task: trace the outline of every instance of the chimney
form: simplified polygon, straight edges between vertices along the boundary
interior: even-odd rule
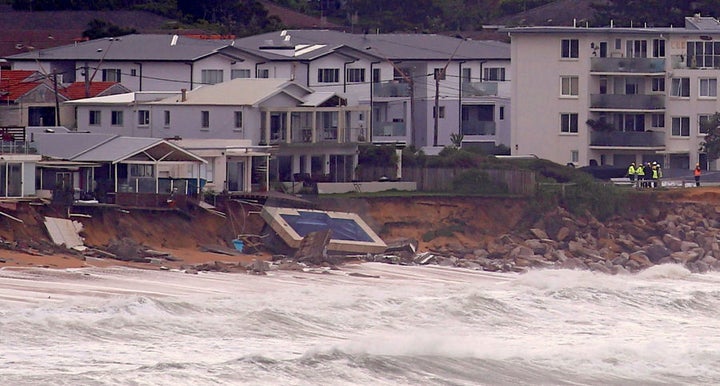
[[[187,99],[187,89],[183,88],[182,90],[181,88],[181,102],[185,102]]]

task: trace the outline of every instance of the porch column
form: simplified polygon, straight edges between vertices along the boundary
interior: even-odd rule
[[[300,155],[293,155],[291,156],[292,162],[292,172],[293,174],[298,173],[300,173]]]
[[[290,111],[286,111],[285,114],[286,114],[285,118],[286,126],[285,124],[286,135],[285,142],[287,143],[291,143],[292,136],[291,123],[291,115]]]
[[[323,155],[323,174],[325,175],[329,175],[330,173],[330,155],[326,153],[324,154]]]
[[[310,175],[312,174],[312,169],[311,171],[312,165],[312,158],[311,154],[307,154],[304,159],[304,171]]]
[[[356,171],[357,169],[359,156],[357,150],[352,156],[352,169],[351,180],[353,181],[357,180],[357,175]]]
[[[154,165],[155,171],[154,170],[155,180],[155,194],[159,194],[159,163],[156,161]],[[173,187],[171,185],[171,192]]]
[[[263,130],[265,134],[266,144],[270,146],[271,141],[270,134],[270,118],[271,116],[270,111],[265,111],[265,118],[266,116],[265,123],[265,127],[263,127]]]
[[[115,184],[114,190],[117,194],[118,190],[118,163],[114,164],[114,186]]]
[[[245,161],[243,163],[244,172],[243,175],[243,192],[252,192],[252,161],[254,157],[250,156],[251,157],[245,157]]]
[[[345,134],[347,129],[346,109],[342,106],[338,112],[338,127],[337,142],[342,143],[347,142]]]
[[[199,200],[200,197],[200,194],[202,190],[201,185],[200,187],[201,179],[201,175],[200,177],[202,163],[196,163],[197,167],[197,172],[196,177],[197,175],[196,182],[196,194]]]
[[[312,114],[312,124],[311,128],[312,138],[312,143],[314,143],[318,142],[317,137],[317,109],[313,107]]]

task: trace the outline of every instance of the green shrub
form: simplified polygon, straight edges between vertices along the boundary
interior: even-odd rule
[[[499,194],[508,193],[508,189],[507,185],[502,183],[491,180],[487,172],[479,169],[469,169],[456,175],[452,183],[454,193],[455,192],[463,194]]]

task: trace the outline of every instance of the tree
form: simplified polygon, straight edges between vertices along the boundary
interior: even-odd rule
[[[717,112],[707,119],[700,120],[700,130],[706,133],[704,140],[700,145],[700,151],[706,153],[709,161],[713,161],[720,158],[720,112]]]
[[[609,1],[592,4],[592,6],[596,11],[594,22],[599,25],[609,25],[611,20],[615,26],[641,26],[646,25],[650,27],[672,26],[683,26],[685,17],[691,16],[702,9],[695,7],[706,6],[709,12],[713,8],[717,9],[717,5],[710,6],[717,1],[703,1],[695,2],[684,0],[607,0]]]
[[[138,33],[134,28],[123,28],[114,24],[97,19],[94,19],[88,23],[88,28],[83,31],[83,37],[86,37],[92,40],[105,37],[114,37]]]

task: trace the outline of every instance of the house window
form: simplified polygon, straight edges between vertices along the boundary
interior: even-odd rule
[[[672,135],[675,136],[688,137],[690,130],[689,126],[690,126],[690,117],[672,117]]]
[[[170,111],[168,110],[164,110],[164,126],[166,127],[170,126]]]
[[[89,113],[89,125],[100,125],[101,123],[101,111],[99,110],[90,110]]]
[[[663,77],[656,77],[652,78],[652,91],[655,92],[664,92],[665,90],[665,78]]]
[[[655,113],[657,114],[652,114],[651,118],[652,122],[651,123],[653,128],[664,128],[665,126],[665,115],[661,113]]]
[[[242,129],[243,125],[243,112],[241,111],[235,111],[234,114],[234,128],[238,131]]]
[[[687,42],[687,61],[686,65],[691,68],[720,68],[720,42],[714,42],[710,41],[708,42],[703,41],[699,42]]]
[[[201,83],[206,84],[215,84],[223,82],[223,70],[219,69],[206,69],[201,71]]]
[[[461,78],[463,83],[468,83],[472,81],[472,73],[471,68],[462,68],[462,78]]]
[[[671,95],[675,97],[690,97],[690,79],[686,77],[683,78],[672,78],[671,91]]]
[[[347,69],[347,82],[350,83],[361,83],[365,82],[365,69],[361,68],[351,68]]]
[[[150,123],[150,111],[148,110],[138,110],[138,125],[141,126],[148,126]]]
[[[579,96],[579,78],[576,76],[561,76],[561,96]]]
[[[329,68],[324,69],[320,68],[322,69],[318,69],[318,77],[317,81],[320,83],[335,83],[339,82],[339,69],[335,69]]]
[[[120,69],[103,69],[102,72],[102,81],[107,82],[121,82],[121,73]]]
[[[491,81],[505,81],[505,68],[486,68],[482,71],[484,72],[483,76],[484,80]]]
[[[257,72],[256,77],[259,78],[269,78],[269,69],[258,69]]]
[[[436,80],[445,80],[446,78],[446,72],[444,68],[434,68],[434,72],[433,72],[435,81]]]
[[[200,174],[201,178],[204,178],[208,183],[212,183],[214,179],[214,162],[215,158],[209,158],[207,164],[201,164],[200,169]]]
[[[376,68],[374,68],[372,74],[372,79],[373,83],[379,83],[381,80],[381,73],[380,69]]]
[[[578,113],[562,113],[561,116],[561,133],[578,133]]]
[[[653,57],[660,58],[665,57],[665,40],[663,39],[653,39]]]
[[[130,177],[154,177],[153,169],[153,165],[141,164],[130,164],[130,169],[129,171]]]
[[[122,126],[123,124],[123,111],[112,111],[111,114],[111,125],[116,126]]]
[[[717,98],[717,78],[700,78],[699,81],[699,96],[707,98]]]
[[[201,127],[204,128],[209,128],[210,124],[210,112],[208,111],[201,111]]]
[[[698,130],[699,134],[707,134],[708,132],[708,127],[709,129],[708,123],[712,121],[713,117],[713,115],[699,115],[699,117],[698,121],[699,125]]]
[[[626,40],[626,57],[631,58],[647,58],[647,40]]]
[[[499,109],[499,120],[504,120],[504,106],[500,106]]]
[[[579,58],[579,39],[562,39],[561,44],[561,58]]]
[[[438,106],[439,112],[438,118],[445,118],[445,106]],[[437,117],[436,116],[435,112],[435,108],[433,106],[433,118]]]
[[[232,69],[231,72],[231,79],[244,78],[250,78],[251,76],[251,70],[249,69]]]
[[[579,161],[579,151],[577,150],[572,150],[571,153],[571,162],[574,163],[578,163]]]

